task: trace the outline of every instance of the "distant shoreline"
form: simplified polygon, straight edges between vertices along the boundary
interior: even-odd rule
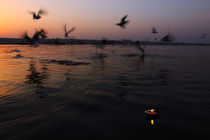
[[[74,44],[78,44],[83,45],[81,44],[87,45],[85,44],[94,45],[98,45],[101,40],[82,39],[65,39],[55,38],[53,39],[44,39],[39,41],[40,44],[44,44],[61,45]],[[145,45],[189,45],[206,46],[210,46],[210,44],[200,43],[191,43],[173,42],[158,42],[144,41],[140,41],[140,44]],[[18,38],[0,38],[0,45],[5,45],[3,44],[12,45],[12,44],[19,45],[27,45],[27,43],[24,39]],[[106,40],[106,45],[132,45],[136,42],[135,41],[129,40]]]

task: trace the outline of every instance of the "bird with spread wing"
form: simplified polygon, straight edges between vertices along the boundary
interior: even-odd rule
[[[121,27],[121,28],[125,29],[127,24],[129,23],[129,20],[126,20],[128,16],[129,15],[125,15],[118,24],[117,22],[116,25]]]
[[[47,12],[47,11],[43,9],[40,9],[37,13],[33,11],[28,11],[32,16],[33,14],[33,18],[34,20],[38,20],[43,17],[40,16],[48,13]]]
[[[76,28],[77,27],[72,27],[71,29],[67,31],[67,26],[68,25],[64,24],[64,30],[65,34],[64,32],[64,37],[68,38],[70,33],[74,31]]]

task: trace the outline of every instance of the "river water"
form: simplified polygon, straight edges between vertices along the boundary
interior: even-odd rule
[[[210,46],[146,46],[146,57],[141,57],[136,46],[107,46],[103,49],[98,49],[94,46],[88,45],[41,45],[38,47],[33,47],[17,45],[0,45],[0,140],[57,139],[83,139],[91,138],[102,139],[155,139],[159,138],[164,139],[180,139],[185,138],[210,139],[210,123],[209,119],[210,115]],[[158,115],[154,118],[148,117],[144,111],[149,109],[157,109]]]

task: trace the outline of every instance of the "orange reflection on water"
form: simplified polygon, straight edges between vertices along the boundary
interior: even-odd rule
[[[15,53],[10,53],[11,50],[16,48],[16,46],[7,47],[9,46],[7,45],[1,45],[0,48],[0,71],[1,69],[0,76],[0,97],[18,93],[20,93],[21,87],[23,87],[22,83],[23,83],[25,78],[24,78],[26,74],[26,70],[27,62],[29,60],[13,59],[15,58],[11,58],[17,54]]]
[[[1,61],[0,59],[0,67],[1,71],[0,76],[0,97],[5,96],[9,94],[15,94],[19,90],[19,86],[21,82],[22,84],[24,80],[24,76],[26,73],[24,69],[24,68],[19,67],[12,65],[14,64],[8,64],[11,63],[11,60],[7,60]]]

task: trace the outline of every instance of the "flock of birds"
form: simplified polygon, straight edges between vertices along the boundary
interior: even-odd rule
[[[37,46],[38,45],[38,41],[41,39],[43,39],[47,38],[47,32],[43,29],[39,29],[41,30],[36,30],[33,36],[31,37],[28,36],[27,32],[24,33],[23,38],[27,41],[29,45]],[[42,9],[41,8],[38,12],[30,11],[28,11],[33,17],[34,20],[38,20],[42,18],[42,15],[44,15],[48,13],[46,10]],[[129,15],[124,15],[126,16],[122,17],[119,23],[116,23],[116,25],[124,29],[126,28],[126,25],[131,21],[127,20],[128,16]],[[63,27],[64,31],[64,37],[67,38],[69,37],[69,34],[73,32],[76,28],[77,27],[73,27],[68,30],[67,31],[67,27],[66,23]],[[162,40],[162,41],[169,42],[173,40],[173,39],[170,34],[166,35]],[[151,34],[152,32],[152,34],[156,34],[158,33],[156,29],[156,27],[155,29],[153,26]],[[101,48],[103,47],[98,46]],[[157,40],[157,38],[154,39]]]
[[[37,46],[40,44],[38,43],[40,39],[44,39],[47,38],[47,32],[43,29],[41,29],[37,30],[37,28],[33,36],[31,37],[29,37],[26,31],[23,35],[23,38],[27,41],[29,45],[33,46]],[[48,12],[46,10],[42,9],[41,8],[38,12],[28,11],[33,17],[33,20],[38,20],[42,18],[42,15],[46,15]],[[123,29],[125,29],[127,24],[130,22],[127,18],[128,18],[128,15],[124,15],[126,16],[122,17],[119,23],[117,23],[115,24]],[[64,31],[64,36],[65,38],[69,38],[69,34],[73,32],[76,28],[77,27],[73,27],[68,30],[66,25],[65,23],[63,27]],[[160,41],[165,42],[171,42],[175,40],[175,39],[172,34],[169,33],[163,37]],[[157,28],[153,27],[151,33],[155,35],[156,34],[158,34]],[[207,34],[208,33],[203,33],[201,37],[201,39],[202,39],[206,38]],[[104,48],[104,47],[102,43],[101,44],[96,47],[102,49]],[[141,45],[138,41],[138,43],[135,43],[140,46]],[[142,47],[140,50],[142,52],[144,52]],[[158,40],[155,36],[154,40]]]

